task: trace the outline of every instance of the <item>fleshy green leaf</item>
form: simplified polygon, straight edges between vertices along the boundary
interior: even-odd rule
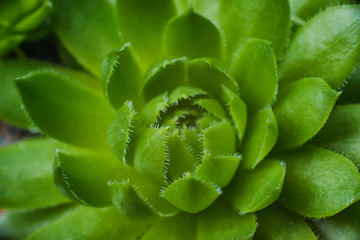
[[[233,209],[232,206],[224,201],[219,200],[213,204],[210,208],[199,214],[198,220],[197,239],[202,240],[209,240],[230,239],[245,240],[252,239],[255,232],[257,226],[255,217],[253,214],[241,215],[237,214]]]
[[[167,91],[171,91],[180,86],[186,84],[184,83],[185,77],[185,70],[187,62],[185,58],[176,59],[169,61],[165,60],[158,64],[153,68],[148,71],[142,90],[143,95],[145,100],[149,100]]]
[[[180,209],[190,213],[195,213],[199,212],[203,210],[212,204],[221,193],[221,190],[214,186],[206,183],[194,177],[190,173],[186,173],[183,177],[178,179],[175,181],[163,191],[163,197],[168,200],[172,204]]]
[[[243,143],[242,152],[244,158],[241,164],[242,167],[246,169],[252,169],[264,159],[274,146],[277,140],[278,136],[278,128],[276,120],[273,112],[271,108],[267,108],[257,113],[254,117],[249,120],[249,122]]]
[[[74,78],[62,73],[53,71],[47,71],[42,71],[34,72],[16,80],[16,85],[21,95],[22,100],[29,115],[36,125],[45,133],[59,140],[76,145],[85,147],[98,148],[107,147],[107,131],[108,125],[113,116],[113,112],[109,107],[100,92],[95,91],[80,83]]]
[[[176,9],[172,0],[159,0],[155,1],[141,0],[134,0],[130,1],[126,0],[117,0],[116,6],[117,10],[120,29],[126,41],[130,41],[133,45],[136,51],[141,58],[142,64],[145,68],[148,64],[161,57],[161,45],[163,32],[167,23],[175,14]]]
[[[79,208],[41,229],[30,236],[27,240],[41,240],[45,239],[54,240],[62,240],[66,239],[81,240],[86,240],[101,239],[112,240],[125,239],[134,240],[141,236],[147,226],[146,222],[132,222],[124,218],[116,209],[112,208],[97,209],[86,207],[79,207]]]
[[[110,51],[123,45],[117,25],[117,23],[113,1],[107,0],[97,1],[99,0],[88,0],[85,5],[83,2],[69,0],[53,0],[54,8],[53,6],[52,23],[56,32],[67,49],[74,55],[78,62],[99,78],[101,75],[101,65],[103,60]]]
[[[234,176],[239,164],[241,157],[240,155],[218,156],[213,156],[206,152],[205,151],[204,157],[201,163],[197,168],[194,176],[206,182],[213,183],[222,188],[228,185]]]
[[[173,58],[186,56],[191,59],[205,57],[221,59],[223,52],[222,36],[219,29],[209,20],[196,12],[192,8],[181,15],[170,21],[166,29],[164,37],[164,43],[165,51],[169,57],[173,57]]]
[[[19,45],[26,37],[26,36],[21,34],[17,34],[15,35],[11,35],[6,37],[2,39],[0,39],[0,57],[4,56],[9,53],[12,49]]]
[[[11,238],[18,239],[24,239],[28,236],[42,227],[50,223],[66,214],[72,210],[72,204],[67,204],[58,206],[55,207],[32,210],[17,210],[7,211],[0,222],[0,229],[1,235],[7,236]]]
[[[121,162],[111,156],[103,154],[88,152],[67,152],[62,150],[58,150],[56,156],[56,161],[54,167],[54,178],[59,190],[65,195],[73,200],[74,200],[83,204],[98,207],[108,206],[111,203],[108,189],[108,181],[114,179],[124,171],[121,167]]]
[[[356,240],[360,238],[360,231],[359,233],[360,225],[360,220],[359,216],[360,212],[360,201],[345,210],[334,216],[329,218],[321,219],[315,219],[314,221],[320,233],[325,239],[330,240],[346,239],[347,240]]]
[[[140,136],[136,145],[134,160],[134,167],[140,172],[144,174],[153,180],[161,183],[164,179],[164,169],[166,160],[166,156],[165,152],[166,148],[166,136],[167,128],[148,128],[144,129]]]
[[[131,102],[126,102],[115,114],[114,119],[111,121],[108,132],[108,141],[113,152],[117,157],[125,163],[130,163],[126,158],[126,151],[131,140],[130,136],[132,131],[133,123],[135,115],[136,114],[134,110]]]
[[[203,131],[204,137],[204,148],[210,152],[212,156],[227,154],[231,154],[236,152],[236,143],[235,134],[232,126],[230,122],[225,120],[219,123],[212,124],[210,127]]]
[[[275,97],[277,90],[277,70],[276,61],[271,42],[258,39],[249,39],[242,47],[241,51],[236,57],[234,65],[232,68],[233,75],[239,86],[241,97],[246,103],[249,110],[253,115],[257,111],[271,104]]]
[[[143,108],[141,112],[141,119],[143,124],[148,127],[152,125],[157,119],[161,111],[165,110],[168,104],[168,93],[166,92],[163,94],[159,95],[148,102]]]
[[[356,164],[360,164],[360,104],[356,104],[352,105],[336,106],[332,112],[328,120],[325,125],[312,142],[317,145],[337,151],[337,152],[346,156]]]
[[[286,161],[287,167],[287,172],[285,178],[282,194],[280,197],[280,202],[290,209],[299,213],[307,217],[314,217],[319,218],[331,216],[342,210],[350,205],[360,199],[360,176],[353,163],[344,157],[331,151],[310,145],[301,149],[296,152],[280,155],[279,159]]]
[[[254,240],[296,240],[300,239],[305,240],[317,240],[311,229],[301,217],[295,214],[290,212],[279,204],[275,204],[257,213],[259,224],[258,230],[255,232]]]
[[[31,140],[26,140],[22,142],[0,148],[0,206],[3,208],[35,208],[53,206],[68,202],[68,200],[60,194],[53,183],[52,174],[52,166],[55,155],[57,144],[46,139],[33,139]]]
[[[234,206],[242,214],[258,211],[272,204],[280,195],[284,180],[285,174],[285,165],[284,163],[272,160],[266,160],[260,164],[253,170],[238,171],[225,193],[227,197]]]
[[[223,10],[222,13],[221,26],[223,27],[227,41],[228,55],[227,57],[230,61],[240,42],[242,43],[249,38],[258,38],[271,41],[274,45],[275,52],[278,58],[281,54],[282,51],[285,46],[289,31],[290,25],[290,9],[288,0],[268,0],[265,2],[262,0],[254,0],[250,1],[246,0],[238,0],[234,1],[230,0],[226,0],[221,2]]]
[[[285,57],[279,68],[280,86],[302,78],[311,76],[320,77],[326,80],[332,88],[337,88],[344,82],[346,78],[352,71],[360,59],[360,21],[359,17],[360,11],[360,6],[356,5],[350,5],[330,8],[314,17],[298,30],[286,53]]]
[[[279,129],[279,138],[277,142],[277,148],[284,149],[298,146],[309,140],[312,137],[323,127],[340,93],[332,90],[326,82],[319,78],[306,78],[290,84],[279,91],[277,102],[274,106],[274,111]]]
[[[349,104],[360,103],[360,96],[358,93],[358,89],[360,89],[360,67],[357,67],[348,78],[345,86],[342,93],[337,102],[339,104]],[[356,65],[360,66],[360,62]]]
[[[141,73],[136,60],[132,53],[130,44],[128,42],[123,48],[112,51],[104,60],[102,67],[102,73],[103,87],[106,97],[114,109],[116,110],[123,105],[126,100],[130,100],[134,102],[135,105],[139,104],[140,96]]]

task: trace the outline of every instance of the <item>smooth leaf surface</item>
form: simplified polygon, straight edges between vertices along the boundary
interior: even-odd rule
[[[191,9],[171,20],[168,25],[164,34],[164,45],[167,56],[175,58],[185,56],[191,59],[204,57],[221,59],[223,52],[223,45],[221,32],[218,27],[209,20]]]
[[[176,11],[175,6],[172,0],[160,0],[156,1],[140,0],[134,0],[130,1],[126,0],[117,0],[116,3],[117,15],[120,28],[125,40],[132,43],[137,53],[141,57],[141,62],[144,68],[150,64],[156,59],[160,58],[162,53],[161,45],[163,32],[168,21],[175,15]]]
[[[203,210],[212,204],[221,193],[221,190],[214,186],[215,185],[208,184],[194,177],[190,173],[186,173],[183,177],[176,180],[163,191],[162,196],[175,206],[180,209],[189,213],[195,213],[199,212]]]
[[[344,82],[346,78],[353,70],[360,59],[360,21],[359,17],[360,11],[360,6],[356,5],[343,6],[330,8],[319,14],[306,23],[302,28],[298,30],[291,43],[287,51],[284,59],[279,67],[280,86],[284,85],[302,78],[311,76],[316,77],[320,77],[327,81],[332,88],[337,88]]]
[[[85,3],[71,0],[52,0],[54,6],[51,20],[55,30],[62,42],[79,63],[96,76],[100,78],[101,76],[101,65],[103,60],[111,50],[122,46],[123,44],[117,24],[113,1],[107,0],[98,1],[96,0],[90,0]]]
[[[99,239],[116,240],[120,238],[132,240],[138,239],[148,225],[146,223],[136,222],[132,222],[126,219],[114,208],[108,208],[98,209],[86,207],[79,207],[78,209],[50,224],[31,235],[28,239],[31,240],[41,240],[45,239],[52,240],[62,240],[66,239],[81,240],[90,240]]]
[[[136,113],[133,108],[132,102],[126,102],[115,114],[114,118],[111,122],[108,131],[108,141],[113,152],[117,157],[117,158],[121,160],[125,163],[130,163],[130,161],[126,159],[126,153],[129,144],[131,140],[133,124],[134,118]]]
[[[218,155],[229,154],[236,152],[236,139],[234,131],[232,125],[229,121],[224,120],[223,122],[213,124],[210,127],[203,131],[204,139],[204,146],[205,150],[209,151],[214,156]]]
[[[274,106],[274,113],[278,124],[279,132],[279,136],[276,147],[279,149],[284,149],[298,146],[306,142],[318,132],[322,128],[330,114],[333,107],[340,94],[340,92],[333,91],[326,82],[319,78],[306,78],[295,82],[279,90],[277,102]]]
[[[252,114],[256,113],[260,109],[264,108],[272,103],[277,93],[277,68],[275,56],[272,46],[270,42],[258,39],[249,39],[242,47],[240,52],[236,57],[235,62],[232,68],[232,73],[239,86],[241,98],[246,103],[247,107]]]
[[[258,211],[272,204],[279,196],[281,192],[284,180],[286,168],[284,163],[273,160],[265,160],[253,170],[238,171],[225,193],[227,197],[236,209],[242,214]]]
[[[16,85],[19,91],[26,110],[31,118],[41,131],[59,140],[72,144],[84,147],[97,148],[103,148],[107,146],[106,136],[108,125],[113,116],[113,112],[107,104],[101,93],[90,88],[85,85],[78,82],[72,77],[56,71],[45,70],[34,72],[16,80]]]
[[[137,61],[133,55],[131,46],[129,43],[120,49],[113,50],[104,60],[102,66],[102,75],[103,87],[106,97],[114,109],[116,110],[123,105],[125,101],[129,100],[133,101],[135,105],[141,104],[140,97],[141,73]]]
[[[59,190],[65,195],[71,199],[83,204],[98,207],[103,207],[111,204],[108,188],[108,181],[114,179],[125,171],[121,162],[111,156],[106,156],[106,154],[102,154],[89,152],[69,152],[62,150],[58,150],[56,156],[56,161],[54,167],[54,180]]]
[[[290,209],[307,217],[314,217],[319,218],[331,216],[337,213],[350,205],[360,199],[360,175],[352,162],[344,157],[331,151],[310,145],[295,152],[281,155],[277,158],[286,161],[287,169],[282,193],[280,197],[280,202]]]
[[[289,211],[285,208],[278,204],[274,204],[263,210],[257,213],[259,224],[258,230],[255,232],[254,240],[296,240],[300,239],[307,240],[315,240],[317,239],[311,229],[301,217]]]
[[[47,139],[42,139],[38,139],[24,140],[23,142],[1,147],[0,150],[0,205],[3,208],[36,208],[59,205],[68,201],[56,188],[53,182],[52,175],[52,166],[55,155],[57,144]]]
[[[358,104],[350,105],[336,106],[332,112],[327,122],[322,130],[318,134],[313,141],[314,144],[327,148],[328,148],[346,156],[356,164],[360,164],[360,105]]]
[[[208,209],[203,212],[199,214],[198,219],[197,240],[207,240],[230,239],[245,240],[252,239],[253,236],[257,227],[256,218],[253,214],[241,215],[237,214],[233,209],[231,205],[224,201],[218,200]]]
[[[257,38],[271,41],[274,45],[274,47],[277,58],[279,58],[285,46],[289,31],[290,25],[290,8],[288,0],[269,0],[265,2],[261,0],[252,0],[254,1],[240,0],[233,1],[231,0],[226,0],[221,2],[222,6],[222,14],[221,25],[224,30],[227,41],[227,58],[231,60],[240,43],[241,44],[246,40],[250,38]]]

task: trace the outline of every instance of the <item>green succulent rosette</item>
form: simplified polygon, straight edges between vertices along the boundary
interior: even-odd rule
[[[359,239],[360,174],[356,166],[360,163],[360,100],[355,90],[360,78],[356,66],[360,60],[360,6],[355,4],[339,5],[343,1],[332,1],[334,6],[314,15],[328,5],[323,1],[267,0],[245,1],[117,0],[91,1],[52,0],[51,26],[64,47],[85,70],[75,70],[63,65],[32,60],[4,59],[0,61],[0,118],[19,127],[41,132],[43,136],[2,147],[0,151],[0,207],[9,209],[1,220],[0,233],[10,238],[31,239],[317,239]]]

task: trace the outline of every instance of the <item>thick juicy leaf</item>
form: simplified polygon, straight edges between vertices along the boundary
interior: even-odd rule
[[[101,65],[103,60],[110,51],[123,45],[120,35],[115,14],[113,1],[109,0],[104,0],[100,1],[96,0],[90,0],[85,3],[71,0],[54,0],[53,3],[52,23],[63,44],[64,44],[71,54],[73,54],[77,61],[92,73],[100,78],[101,74]]]
[[[35,208],[53,206],[64,203],[69,201],[58,192],[53,182],[52,175],[52,166],[55,155],[57,144],[46,139],[34,139],[30,140],[26,140],[22,142],[0,148],[0,206],[3,208]]]
[[[311,229],[301,217],[295,214],[290,212],[279,204],[275,204],[257,213],[259,224],[258,230],[256,232],[254,238],[256,240],[296,240],[300,239],[305,240],[315,240],[317,239]]]
[[[199,214],[198,219],[197,240],[209,240],[230,239],[245,240],[252,239],[257,226],[254,214],[240,215],[235,212],[230,204],[224,201],[218,200],[208,209],[203,212]]]
[[[203,131],[204,139],[204,148],[208,151],[214,156],[218,155],[229,154],[236,152],[236,139],[234,131],[232,125],[229,121],[224,120],[223,122],[213,124],[210,127]]]
[[[290,209],[299,213],[307,217],[314,217],[319,218],[331,216],[342,210],[350,205],[360,199],[360,176],[353,163],[344,157],[331,151],[310,145],[301,149],[296,152],[280,155],[279,159],[286,161],[287,169],[282,193],[280,197],[280,202]]]
[[[28,236],[42,227],[50,223],[66,214],[72,210],[73,204],[65,204],[59,206],[47,208],[32,210],[17,210],[7,211],[0,222],[0,236],[4,235],[5,236],[16,239],[24,239]]]
[[[161,56],[161,45],[163,32],[167,23],[175,14],[176,9],[172,0],[159,0],[155,1],[141,0],[134,0],[130,1],[126,0],[117,0],[116,6],[117,10],[121,33],[122,33],[126,41],[130,41],[141,58],[142,64],[145,68],[150,63]]]
[[[159,221],[154,223],[144,234],[141,238],[141,240],[155,240],[153,239],[162,240],[170,240],[168,239],[177,240],[196,240],[196,219],[193,215],[181,212],[175,216],[170,218],[163,219]]]
[[[63,217],[46,226],[33,234],[27,240],[41,240],[45,239],[52,240],[62,240],[66,239],[79,240],[88,240],[101,239],[112,240],[125,239],[134,240],[141,236],[147,226],[147,222],[132,222],[126,219],[114,208],[108,208],[98,209],[86,207],[80,207]]]
[[[39,62],[34,61],[22,60],[12,60],[8,61],[0,61],[0,116],[2,120],[14,125],[24,128],[30,127],[30,122],[27,118],[25,112],[22,108],[21,98],[14,85],[13,80],[26,74],[29,72],[47,66]]]
[[[347,104],[360,103],[360,96],[358,93],[358,89],[360,89],[360,67],[357,67],[348,78],[345,86],[342,93],[337,102],[339,104]],[[356,65],[360,66],[360,62]]]
[[[131,100],[136,105],[140,104],[139,100],[141,99],[140,97],[141,73],[136,60],[132,53],[130,44],[128,42],[123,48],[112,51],[104,60],[102,66],[102,73],[103,87],[106,97],[115,110],[122,106],[126,100]]]
[[[34,72],[16,80],[16,85],[21,95],[22,100],[28,114],[41,131],[55,138],[68,143],[80,146],[94,148],[101,148],[107,146],[107,131],[108,125],[113,115],[113,111],[109,107],[100,92],[95,91],[78,82],[69,76],[59,72],[45,71]]]
[[[134,118],[136,114],[134,110],[131,102],[126,102],[115,114],[114,119],[111,121],[108,132],[108,141],[113,152],[117,157],[125,163],[130,163],[126,159],[126,151],[131,140],[131,136],[132,132]]]
[[[306,142],[318,132],[322,128],[330,114],[333,107],[340,94],[340,92],[333,91],[326,82],[319,78],[306,78],[288,85],[279,91],[277,102],[274,106],[274,111],[279,129],[279,138],[277,142],[277,148],[284,149],[298,146]]]
[[[320,234],[327,240],[337,240],[341,239],[352,240],[356,240],[360,239],[360,231],[359,233],[360,225],[360,220],[359,216],[360,212],[360,202],[356,203],[345,210],[334,216],[329,218],[321,219],[315,219],[314,221],[319,230]]]
[[[243,143],[242,149],[242,153],[244,157],[241,167],[247,169],[253,169],[258,164],[262,161],[275,145],[278,137],[278,128],[276,120],[273,112],[271,108],[267,108],[257,113],[254,117],[249,120],[249,122]]]
[[[165,51],[169,57],[181,57],[185,56],[191,59],[204,57],[215,58],[221,58],[223,54],[223,47],[222,36],[219,29],[211,21],[197,13],[192,9],[189,10],[170,21],[166,29],[164,37],[164,43]]]
[[[238,171],[234,179],[226,190],[225,194],[230,201],[241,214],[244,214],[257,211],[266,207],[273,203],[279,196],[281,192],[285,175],[285,164],[274,160],[266,160],[260,164],[253,170]]]
[[[164,179],[164,169],[166,160],[166,156],[165,152],[166,148],[166,136],[167,128],[148,128],[144,129],[140,136],[136,145],[134,160],[134,167],[140,172],[144,174],[153,180],[161,183]]]
[[[312,142],[317,145],[334,150],[339,153],[344,155],[354,162],[356,165],[360,164],[360,104],[355,104],[353,105],[336,106],[332,112],[327,122],[324,127],[318,134]]]
[[[212,204],[221,193],[221,190],[213,185],[204,182],[191,175],[190,173],[186,173],[183,177],[178,179],[165,189],[162,194],[164,198],[178,208],[184,211],[191,213],[195,213],[199,212],[203,210]]]
[[[258,39],[249,39],[242,47],[241,51],[236,57],[235,62],[232,68],[232,74],[239,85],[240,92],[242,100],[244,100],[250,112],[253,114],[257,111],[271,104],[276,96],[277,88],[277,70],[276,61],[271,42]]]
[[[107,156],[106,154],[101,154],[89,152],[69,152],[58,150],[56,156],[56,161],[54,167],[54,176],[55,182],[58,188],[63,194],[72,199],[83,204],[98,207],[108,206],[111,202],[108,187],[108,181],[114,179],[125,170],[121,167],[122,163],[111,156]]]
[[[326,80],[332,88],[337,88],[344,82],[346,78],[353,70],[355,66],[360,60],[360,21],[359,17],[360,11],[360,6],[356,5],[350,5],[330,8],[314,17],[298,30],[286,53],[285,57],[279,68],[280,86],[302,78],[312,76],[320,77]]]
[[[254,0],[250,1],[246,0],[226,0],[221,2],[223,10],[222,13],[221,25],[224,30],[227,41],[227,57],[230,61],[239,44],[250,38],[258,38],[271,41],[274,45],[274,49],[277,56],[279,59],[280,54],[285,46],[289,31],[290,25],[290,9],[288,0],[268,0],[265,2],[262,0]]]

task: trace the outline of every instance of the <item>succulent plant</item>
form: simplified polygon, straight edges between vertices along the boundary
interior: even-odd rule
[[[43,6],[51,6],[50,27],[57,34],[56,42],[62,49],[57,63],[16,57],[9,46],[0,64],[0,116],[5,122],[40,133],[40,136],[0,148],[0,207],[7,209],[0,223],[0,233],[6,237],[32,240],[45,239],[338,239],[360,239],[360,176],[357,167],[360,162],[360,100],[358,92],[359,72],[356,67],[360,59],[360,6],[343,1],[231,0],[140,0],[94,1],[53,0],[49,1],[31,1],[37,8],[30,16],[38,13]],[[9,2],[0,12],[7,13],[7,8],[20,13],[20,4],[13,8]],[[24,31],[33,27],[33,21],[23,22]],[[36,19],[36,25],[40,25],[47,15]]]

